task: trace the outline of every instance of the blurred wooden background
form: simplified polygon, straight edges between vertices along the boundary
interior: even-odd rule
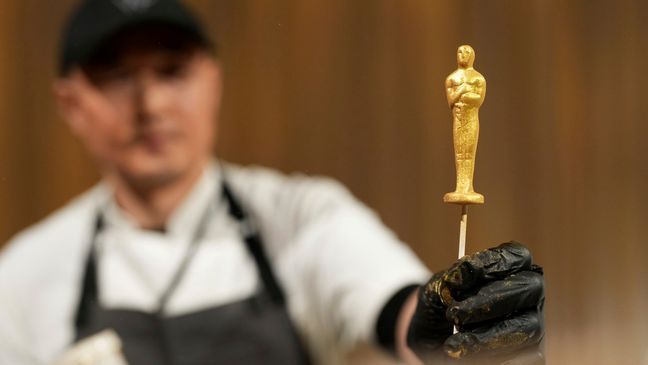
[[[550,364],[648,364],[648,245],[644,236],[648,190],[648,122],[647,113],[648,3],[643,0],[493,0],[489,1],[393,0],[192,0],[192,4],[219,42],[225,70],[226,91],[217,154],[231,161],[267,165],[284,170],[334,176],[380,213],[386,223],[417,251],[433,271],[445,267],[455,259],[459,208],[442,204],[441,196],[454,187],[450,113],[446,104],[442,81],[456,67],[455,48],[464,42],[473,45],[477,53],[476,68],[488,78],[488,94],[480,115],[482,124],[476,175],[476,189],[487,197],[487,205],[470,209],[468,251],[474,251],[511,238],[527,243],[547,272],[547,353]],[[73,1],[7,0],[0,3],[0,243],[96,182],[97,177],[89,160],[58,118],[50,93],[59,29]],[[362,354],[355,354],[356,363],[377,363]]]

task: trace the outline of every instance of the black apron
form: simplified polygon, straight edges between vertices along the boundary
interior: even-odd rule
[[[76,317],[76,341],[110,328],[115,330],[123,343],[123,351],[129,365],[159,364],[164,365],[230,365],[234,364],[303,365],[310,364],[310,360],[293,326],[286,309],[284,294],[274,274],[263,247],[261,236],[224,181],[221,191],[229,206],[229,215],[239,222],[244,241],[257,266],[263,286],[257,295],[245,300],[178,316],[168,317],[163,315],[164,305],[181,279],[183,274],[208,223],[205,217],[190,247],[167,291],[162,295],[158,312],[150,313],[133,310],[102,308],[98,301],[95,243],[96,237],[103,227],[102,214],[98,215],[84,274],[82,293]]]

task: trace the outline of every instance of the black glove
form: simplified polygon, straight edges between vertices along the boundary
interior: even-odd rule
[[[544,301],[544,282],[541,267],[532,264],[531,252],[519,242],[509,242],[459,259],[448,271],[436,273],[428,283],[420,288],[417,307],[408,332],[408,345],[423,361],[438,361],[442,359],[479,359],[480,363],[486,359],[488,363],[525,364],[544,363],[542,352],[538,346],[544,335],[543,305]],[[453,324],[457,326],[459,332],[453,335]]]

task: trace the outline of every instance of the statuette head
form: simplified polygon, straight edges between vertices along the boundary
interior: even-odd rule
[[[475,57],[475,53],[472,47],[468,45],[463,45],[458,48],[457,55],[457,60],[459,67],[464,68],[473,67]]]

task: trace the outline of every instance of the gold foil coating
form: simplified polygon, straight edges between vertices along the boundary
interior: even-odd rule
[[[475,58],[475,53],[472,47],[468,45],[463,45],[458,48],[457,55],[458,68],[446,78],[445,84],[448,103],[452,112],[453,120],[453,138],[455,155],[456,177],[456,188],[454,192],[447,193],[443,198],[444,202],[463,205],[470,204],[484,204],[484,196],[474,191],[473,180],[475,165],[475,160],[479,134],[479,109],[485,99],[486,89],[486,80],[473,66]]]

